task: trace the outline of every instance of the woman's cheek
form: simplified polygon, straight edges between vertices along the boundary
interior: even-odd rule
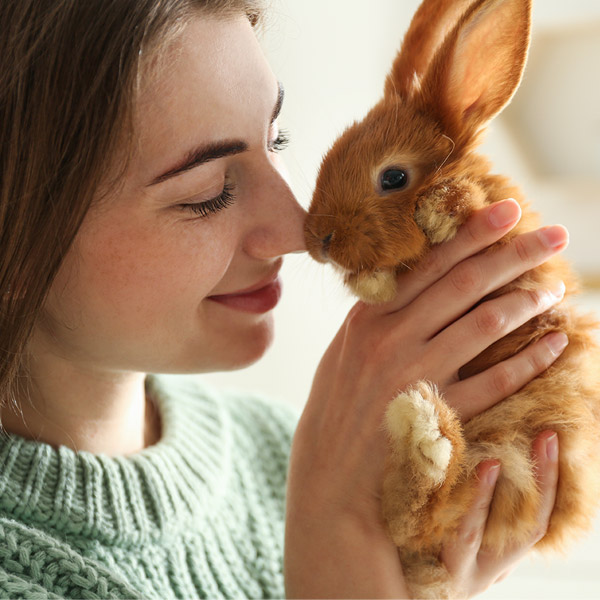
[[[200,220],[174,210],[138,210],[131,207],[120,210],[110,209],[89,213],[71,249],[65,259],[52,288],[56,292],[49,305],[54,314],[68,320],[74,314],[79,315],[78,322],[89,320],[109,326],[134,327],[150,318],[171,319],[178,313],[184,318],[191,311],[195,311],[202,300],[210,294],[224,276],[235,254],[236,240],[235,226],[228,219],[216,218]]]
[[[166,266],[161,268],[162,257],[166,258],[161,240],[153,237],[149,228],[131,226],[136,221],[133,215],[124,214],[121,219],[111,218],[107,215],[85,222],[63,263],[52,288],[56,292],[54,305],[67,316],[75,311],[93,318],[99,317],[98,313],[114,312],[115,316],[125,310],[139,310],[148,299],[148,294],[154,295],[161,276],[167,272]]]

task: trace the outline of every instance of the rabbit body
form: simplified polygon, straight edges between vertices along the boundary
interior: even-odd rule
[[[507,104],[520,82],[529,42],[531,0],[425,0],[415,15],[386,83],[384,98],[362,120],[347,129],[323,159],[305,229],[307,245],[314,259],[330,262],[344,273],[345,281],[358,296],[369,303],[390,300],[396,291],[396,274],[405,269],[416,269],[432,245],[451,239],[475,209],[511,197],[519,201],[524,213],[517,227],[485,252],[494,252],[517,235],[537,227],[537,217],[528,208],[520,191],[505,177],[491,174],[491,163],[474,152],[484,125]],[[398,394],[386,412],[386,426],[391,440],[384,484],[383,510],[393,541],[398,545],[408,583],[414,597],[450,597],[458,592],[450,587],[448,574],[438,559],[443,541],[450,540],[475,497],[474,470],[482,460],[494,458],[502,463],[483,542],[485,549],[500,553],[511,546],[535,538],[540,497],[530,450],[533,439],[543,430],[555,430],[560,437],[559,478],[556,502],[548,530],[535,548],[563,549],[566,543],[590,528],[600,496],[600,353],[594,338],[595,322],[569,305],[568,298],[578,286],[566,262],[557,257],[530,271],[485,299],[516,289],[541,289],[562,278],[566,286],[565,300],[498,341],[460,370],[459,376],[464,379],[506,359],[551,331],[565,331],[570,345],[548,370],[510,397],[463,424],[431,383],[423,380]]]

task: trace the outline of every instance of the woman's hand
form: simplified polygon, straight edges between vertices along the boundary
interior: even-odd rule
[[[546,533],[554,505],[558,475],[558,436],[553,432],[548,431],[538,435],[533,446],[533,459],[536,466],[538,485],[542,495],[542,500],[538,518],[538,527],[532,539],[525,546],[514,546],[501,555],[494,554],[481,548],[483,536],[495,485],[501,466],[496,461],[487,461],[478,466],[478,495],[470,512],[466,516],[459,527],[456,539],[444,547],[440,558],[448,570],[454,582],[453,588],[458,591],[457,597],[468,598],[487,589],[490,585],[503,579],[510,573],[517,563]]]
[[[418,271],[404,273],[399,279],[399,292],[393,302],[372,306],[359,302],[354,306],[321,361],[293,443],[288,486],[285,568],[287,594],[291,597],[405,597],[407,593],[396,549],[389,539],[381,515],[381,491],[387,440],[381,425],[386,406],[399,390],[423,378],[433,382],[465,421],[518,390],[555,361],[565,345],[564,336],[551,333],[512,358],[464,381],[458,378],[459,369],[500,338],[560,300],[563,291],[559,284],[556,295],[547,289],[534,292],[511,292],[473,308],[482,298],[562,250],[567,245],[567,232],[559,226],[520,235],[493,254],[478,254],[509,231],[518,221],[521,212],[515,201],[505,201],[477,211],[453,240],[435,248]],[[456,578],[468,571],[455,568]],[[485,578],[482,574],[477,588]]]

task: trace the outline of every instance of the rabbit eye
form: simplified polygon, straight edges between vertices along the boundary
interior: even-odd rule
[[[398,169],[390,169],[383,172],[380,179],[381,183],[381,187],[383,191],[396,190],[404,188],[408,183],[408,175],[404,170]]]

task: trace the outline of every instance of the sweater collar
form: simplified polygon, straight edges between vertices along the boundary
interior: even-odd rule
[[[60,537],[79,538],[84,542],[92,539],[106,544],[127,545],[153,541],[181,530],[192,520],[198,527],[198,520],[209,518],[221,502],[230,472],[230,421],[223,406],[213,400],[192,379],[172,376],[148,376],[146,380],[147,391],[156,401],[161,420],[162,436],[158,443],[132,455],[117,457],[75,451],[63,446],[57,448],[10,434],[0,436],[0,514]]]

